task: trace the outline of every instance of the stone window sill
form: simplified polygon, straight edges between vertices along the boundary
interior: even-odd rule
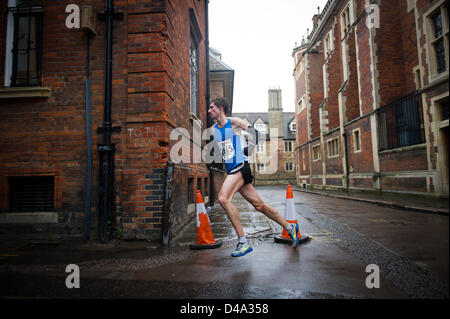
[[[190,112],[190,119],[194,125],[194,123],[200,128],[202,128],[203,124],[199,118],[194,113]]]
[[[55,212],[25,212],[21,213],[0,213],[0,224],[51,224],[58,223],[58,214]]]
[[[407,146],[396,148],[388,150],[380,151],[379,152],[380,156],[382,154],[396,153],[405,151],[409,151],[413,150],[426,148],[426,143],[422,143],[424,144],[419,144]]]
[[[47,87],[9,87],[5,88],[0,88],[0,99],[15,98],[20,98],[39,97],[46,98],[51,97],[51,88]]]

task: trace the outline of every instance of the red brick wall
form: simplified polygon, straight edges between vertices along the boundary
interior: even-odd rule
[[[381,188],[384,190],[403,191],[426,192],[427,188],[426,178],[390,178],[386,177],[381,180]]]
[[[297,164],[300,176],[301,175],[309,175],[310,173],[310,163],[309,150],[310,144],[306,144],[301,147],[297,149]],[[305,167],[303,169],[303,163],[305,163]]]
[[[297,144],[301,144],[305,143],[309,140],[308,133],[308,114],[306,106],[301,112],[297,114],[296,119],[297,117]]]
[[[391,153],[389,152],[380,154],[380,165],[381,171],[404,171],[423,170],[427,170],[427,165],[426,148],[420,149],[407,151],[395,152]]]
[[[376,29],[376,35],[375,42],[377,46],[377,51],[380,91],[379,89],[381,107],[415,90],[415,86],[413,68],[418,65],[418,56],[416,42],[414,15],[414,11],[406,14],[406,1],[383,1],[381,5],[380,24],[384,27]]]
[[[365,24],[365,19],[361,19],[357,24],[355,28],[356,36],[356,44],[358,47],[358,58],[360,79],[359,84],[361,100],[361,105],[362,113],[365,114],[373,110],[373,87],[372,83],[371,60],[371,56],[369,44],[370,33]],[[356,16],[359,16],[365,9],[365,0],[355,0],[356,10]]]
[[[189,8],[193,7],[203,39],[199,45],[199,117],[206,127],[206,73],[204,1],[161,0],[157,1],[144,0],[140,1],[115,1],[115,10],[123,12],[123,20],[114,20],[113,41],[112,116],[113,126],[121,126],[121,133],[112,133],[112,143],[116,143],[115,164],[114,213],[119,219],[125,238],[159,239],[164,208],[165,167],[169,158],[170,146],[175,143],[168,140],[173,127],[182,127],[188,129],[192,141],[192,125],[189,116],[189,47],[190,43]],[[56,176],[55,210],[58,214],[60,222],[71,221],[70,227],[75,229],[74,234],[81,235],[84,216],[86,157],[85,111],[85,89],[87,40],[83,32],[65,28],[65,3],[46,1],[44,17],[43,76],[42,85],[52,88],[51,98],[36,98],[0,100],[0,135],[1,185],[5,185],[6,176],[13,174],[48,174]],[[95,235],[97,195],[98,158],[95,144],[103,142],[103,136],[97,133],[96,128],[103,125],[104,91],[104,22],[97,21],[97,35],[91,39],[92,134],[93,146],[93,180],[92,235]],[[192,217],[187,215],[187,201],[182,194],[186,194],[188,176],[193,176],[195,184],[200,177],[203,184],[208,175],[205,164],[188,164],[185,169],[176,169],[176,178],[183,189],[176,201],[180,206],[177,212],[180,216],[172,226],[175,232]],[[0,25],[0,75],[4,75],[5,22],[2,18]],[[105,4],[102,0],[77,0],[77,5],[92,4],[95,12],[103,11]],[[0,208],[3,212],[8,209],[7,187],[2,187]],[[0,6],[2,16],[6,16],[5,1]]]
[[[323,91],[323,75],[322,66],[324,61],[323,54],[323,45],[316,45],[316,49],[320,52],[308,54],[308,65],[306,66],[308,69],[308,76],[309,98],[311,118],[311,138],[320,137],[319,107],[324,98]]]
[[[339,111],[338,92],[343,83],[342,64],[341,41],[340,42],[341,36],[340,28],[338,23],[333,23],[329,28],[334,27],[332,34],[332,40],[334,44],[334,49],[328,58],[327,65],[326,69],[328,74],[328,96],[327,100],[324,105],[324,109],[329,112],[327,118],[328,120],[328,129],[331,130],[339,126]]]
[[[372,172],[374,171],[373,160],[372,143],[371,136],[372,134],[370,124],[370,118],[366,117],[347,126],[346,126],[348,149],[348,160],[349,169],[350,173],[361,173]],[[360,128],[360,140],[361,152],[354,152],[354,142],[353,130]]]
[[[358,89],[358,78],[357,61],[355,41],[355,35],[353,31],[348,34],[345,44],[347,47],[348,75],[347,83],[342,93],[345,98],[345,120],[350,121],[355,119],[360,116],[359,98]],[[344,42],[341,43],[344,45]]]
[[[133,23],[129,36],[128,63],[134,66],[133,72],[129,72],[128,105],[128,124],[130,130],[140,121],[150,134],[133,158],[127,162],[127,169],[138,168],[132,175],[140,176],[141,183],[130,186],[128,194],[138,193],[145,196],[145,202],[132,202],[124,212],[124,231],[127,237],[149,238],[156,239],[160,236],[162,218],[164,213],[162,193],[165,181],[162,172],[170,155],[170,149],[178,140],[173,141],[169,140],[172,130],[178,127],[187,130],[187,141],[190,154],[182,154],[187,163],[193,161],[193,129],[189,114],[190,110],[189,78],[190,17],[189,8],[193,8],[203,39],[199,44],[199,69],[198,116],[205,126],[206,120],[206,102],[204,98],[206,87],[206,61],[204,17],[204,1],[176,1],[156,2],[157,7],[153,8],[147,4],[133,6]],[[203,185],[208,174],[205,164],[186,164],[175,169],[174,179],[176,187],[171,213],[171,235],[175,233],[193,217],[188,212],[188,191],[192,191],[194,199],[198,178]],[[192,189],[188,189],[188,178],[194,181]],[[199,187],[205,192],[204,185]],[[150,174],[151,178],[145,178]],[[151,63],[147,64],[148,59]]]

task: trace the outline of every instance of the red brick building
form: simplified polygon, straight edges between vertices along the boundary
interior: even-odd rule
[[[159,241],[171,237],[194,216],[195,208],[194,200],[195,190],[200,189],[207,198],[210,192],[213,175],[204,162],[194,160],[193,148],[202,146],[206,143],[195,139],[194,126],[203,130],[207,127],[208,81],[208,57],[207,0],[114,1],[112,36],[111,123],[111,145],[104,144],[106,87],[105,61],[107,36],[105,26],[110,10],[105,10],[107,1],[101,0],[50,1],[40,0],[8,0],[0,3],[0,178],[0,234],[18,233],[22,236],[97,236],[98,205],[103,193],[99,191],[99,156],[114,148],[112,164],[108,168],[113,171],[107,225],[108,236]],[[181,140],[190,152],[181,154],[186,161],[169,166],[171,147]],[[88,197],[88,152],[92,151],[92,201]],[[89,32],[89,17],[96,19],[94,29],[95,35]],[[80,24],[77,26],[77,7],[80,12]],[[91,111],[87,111],[87,104],[91,104]],[[90,85],[85,85],[89,74]]]
[[[432,194],[448,197],[448,84],[449,61],[448,33],[449,29],[448,4],[444,1],[399,1],[329,0],[321,13],[313,16],[313,29],[293,52],[295,67],[297,135],[298,183],[305,187],[328,188]]]

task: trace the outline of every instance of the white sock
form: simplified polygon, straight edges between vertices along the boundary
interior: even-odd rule
[[[245,236],[240,237],[238,238],[238,242],[240,242],[245,244],[249,243],[248,242]]]
[[[287,227],[284,228],[286,229],[288,233],[292,231],[293,224],[289,223],[288,223]]]

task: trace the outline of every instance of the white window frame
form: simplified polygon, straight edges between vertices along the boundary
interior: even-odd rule
[[[12,11],[9,11],[7,16],[6,39],[6,43],[5,66],[5,70],[4,87],[10,87],[11,83],[12,70],[13,66],[13,54],[12,49],[13,51],[14,31],[14,16]],[[16,7],[16,0],[8,0],[8,7]]]
[[[290,172],[294,171],[294,166],[293,162],[285,162],[285,170],[286,172]]]
[[[325,60],[327,60],[330,55],[333,51],[334,49],[333,34],[334,28],[332,28],[326,35],[324,38],[324,50]]]
[[[303,148],[302,153],[302,160],[303,170],[307,169],[306,168],[306,159],[305,152],[305,148]]]
[[[266,130],[266,125],[263,123],[255,123],[254,126],[255,129],[260,132],[265,132]]]
[[[347,35],[349,31],[352,24],[352,18],[351,7],[350,5],[351,1],[349,1],[349,2],[346,6],[342,11],[340,17],[342,35],[343,35],[342,39],[344,39]]]
[[[299,113],[304,109],[306,108],[305,97],[305,95],[304,95],[298,100],[297,105],[297,113]]]
[[[320,144],[318,144],[313,146],[312,147],[312,152],[313,162],[319,161],[321,160],[321,156],[320,152],[321,152],[320,148]],[[316,155],[315,153],[315,149],[319,150],[317,152],[317,156],[314,155]]]
[[[260,154],[264,154],[266,153],[265,142],[261,142],[256,145],[256,152]]]
[[[292,141],[284,141],[284,150],[285,152],[289,152],[289,153],[293,151],[293,146]]]
[[[295,121],[292,121],[290,124],[290,129],[292,132],[296,132],[296,126],[297,126]]]
[[[192,37],[191,38],[190,51],[190,55],[189,59],[190,63],[190,113],[191,113],[197,116],[198,115],[199,85],[199,49],[198,45]],[[192,55],[193,52],[195,56]],[[194,62],[193,60],[194,57]]]
[[[332,158],[340,156],[339,155],[339,142],[337,136],[336,138],[332,138],[328,140],[327,141],[327,146],[328,158]],[[335,148],[330,147],[334,144],[335,146]],[[333,150],[331,149],[335,150],[335,153],[331,151]]]
[[[361,152],[362,148],[361,143],[361,132],[360,128],[359,128],[352,131],[353,141],[353,149],[354,153],[358,153]],[[359,150],[357,147],[359,143]],[[358,140],[358,143],[355,142]]]
[[[323,82],[324,94],[324,98],[327,98],[328,96],[328,80],[327,63],[323,64]]]
[[[265,167],[264,163],[258,163],[257,162],[256,167],[257,172],[261,173],[265,171]]]
[[[427,44],[427,48],[429,67],[429,80],[430,82],[436,78],[449,74],[449,14],[445,7],[446,2],[447,1],[443,0],[437,3],[424,14],[424,29],[426,34]],[[437,59],[435,51],[434,44],[443,36],[445,54],[446,70],[438,74],[437,65]],[[442,22],[443,34],[437,38],[435,38],[435,32],[434,27],[433,18],[439,10],[441,12]]]
[[[5,58],[4,83],[4,87],[11,87],[11,77],[13,74],[13,65],[14,55],[13,51],[14,45],[14,29],[15,25],[14,18],[14,13],[12,10],[8,10],[7,21],[6,25]],[[8,0],[8,8],[13,8],[17,7],[17,0]],[[41,80],[42,78],[42,71],[43,73],[42,60],[41,62]],[[34,85],[28,85],[36,88],[42,85],[37,86],[33,84]],[[23,85],[19,85],[15,88],[22,87],[27,87]],[[43,54],[43,49],[41,46],[41,54]],[[42,45],[44,45],[44,39],[42,39]],[[33,5],[33,12],[35,12],[35,8]],[[37,6],[41,6],[38,3]],[[44,23],[44,21],[41,22]],[[40,58],[43,59],[43,57]]]

